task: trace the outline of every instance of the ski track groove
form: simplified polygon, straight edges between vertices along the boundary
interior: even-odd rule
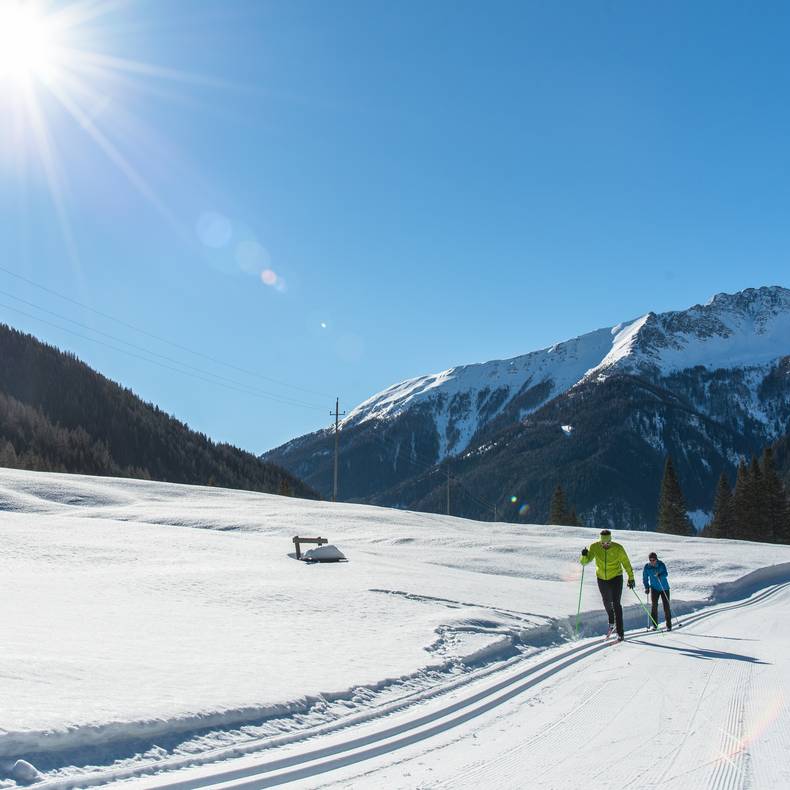
[[[632,787],[646,775],[653,772],[662,759],[661,755],[655,755],[651,759],[652,749],[645,758],[644,752],[641,756],[641,762],[644,763],[645,759],[650,759],[649,765],[637,767],[621,786],[621,790]],[[655,677],[651,678],[653,687],[658,687],[657,697],[659,701],[659,712],[657,718],[659,723],[666,720],[666,697],[665,686],[658,678]],[[648,746],[660,735],[661,725],[659,724],[656,728],[649,741]],[[645,784],[641,784],[637,787],[645,787]],[[644,750],[644,742],[641,746]]]
[[[504,787],[503,776],[513,776],[512,766],[523,762],[522,752],[538,746],[545,751],[551,750],[554,745],[566,738],[568,729],[574,730],[582,720],[596,718],[596,710],[590,705],[605,689],[609,682],[607,681],[578,705],[569,713],[516,746],[511,748],[493,760],[482,760],[455,775],[451,780],[442,781],[431,786],[436,788],[451,787],[460,787],[471,782],[476,786],[493,787]],[[483,779],[488,780],[480,786],[478,782]],[[532,774],[530,778],[538,778],[539,775]]]
[[[126,778],[139,780],[148,775],[146,787],[164,790],[193,790],[204,787],[255,790],[312,777],[388,753],[446,731],[474,718],[504,703],[546,680],[570,666],[608,648],[610,644],[597,639],[591,643],[574,645],[507,678],[441,707],[435,711],[360,737],[352,737],[333,745],[278,759],[273,759],[251,767],[218,771],[209,776],[177,779],[177,772],[161,772],[162,783],[156,783],[155,765]],[[758,606],[789,586],[790,582],[784,582],[766,589],[752,598],[689,615],[683,620],[687,626],[718,614],[747,606]],[[39,790],[65,790],[117,781],[116,777],[82,775],[38,784]],[[663,784],[667,775],[674,766],[683,747],[682,743],[656,761],[675,753],[658,783]],[[699,700],[689,720],[688,733],[696,718],[713,674],[711,669]],[[733,701],[732,715],[743,720],[745,696]],[[559,740],[563,727],[553,725],[549,743]],[[572,712],[575,717],[583,716],[585,705],[580,705]],[[729,790],[738,784],[716,785],[717,790]],[[541,732],[532,739],[537,741],[547,736]],[[520,748],[515,748],[510,756],[512,762]],[[672,777],[671,782],[686,773],[682,771]]]

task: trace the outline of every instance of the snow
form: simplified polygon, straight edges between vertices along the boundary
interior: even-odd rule
[[[500,413],[519,393],[543,383],[549,384],[545,397],[522,411],[521,419],[551,399],[584,381],[602,380],[616,372],[645,372],[665,376],[701,365],[709,370],[745,368],[751,370],[750,396],[753,403],[746,404],[760,422],[769,423],[771,418],[758,408],[755,393],[760,382],[779,359],[790,354],[790,290],[778,287],[751,289],[733,295],[719,294],[706,305],[696,305],[688,310],[646,315],[608,327],[515,358],[461,366],[396,383],[353,408],[343,421],[344,428],[373,420],[391,420],[412,409],[426,409],[432,414],[440,442],[438,461],[466,450],[477,431]],[[497,408],[487,410],[486,403],[497,393],[504,393]]]
[[[590,367],[598,363],[611,344],[611,331],[605,328],[541,350],[508,360],[497,360],[452,368],[436,374],[422,376],[396,384],[373,396],[350,411],[343,421],[343,427],[360,424],[372,420],[390,420],[413,408],[426,407],[432,409],[442,445],[439,454],[440,459],[463,451],[482,424],[499,414],[523,389],[547,382],[552,383],[549,392],[543,400],[522,413],[522,417],[556,395],[574,385]],[[485,408],[487,398],[501,390],[506,394],[499,406],[483,418],[476,408],[478,401]],[[447,427],[451,423],[459,432],[458,439],[450,444],[446,440]],[[458,415],[456,400],[460,397],[468,397],[469,407]]]
[[[700,509],[693,511],[689,511],[687,514],[696,532],[698,533],[712,520],[712,513]]]
[[[782,357],[790,354],[790,290],[778,287],[747,290],[735,295],[719,294],[704,306],[697,305],[685,311],[674,311],[658,315],[651,313],[621,328],[615,336],[611,350],[601,362],[587,374],[587,378],[594,378],[616,370],[635,370],[647,364],[663,376],[700,365],[709,369],[758,368],[769,367]]]
[[[345,555],[335,546],[331,544],[322,546],[311,549],[305,552],[303,556],[305,560],[309,561],[324,562],[332,562],[344,560],[346,559]]]
[[[725,743],[744,744],[728,756],[762,788],[786,787],[787,770],[778,756],[787,745],[789,714],[782,699],[790,674],[784,624],[790,576],[790,547],[640,533],[617,533],[639,573],[649,551],[656,550],[670,568],[675,614],[689,623],[679,634],[646,636],[599,654],[604,621],[593,573],[584,575],[578,640],[573,640],[581,576],[578,553],[598,533],[582,528],[474,522],[443,516],[209,488],[0,469],[0,562],[6,594],[0,600],[0,787],[12,787],[41,772],[40,788],[82,787],[115,780],[126,787],[203,786],[263,787],[287,773],[303,786],[404,787],[508,787],[533,769],[544,787],[573,787],[605,743],[613,775],[599,775],[592,786],[646,786],[636,774],[654,764],[666,787],[690,775],[690,785],[729,765],[709,756]],[[349,563],[312,564],[293,561],[291,535],[317,533],[342,546]],[[634,595],[624,592],[627,627],[639,629],[646,619]],[[602,727],[599,703],[613,714],[612,728]],[[260,774],[265,761],[280,760],[264,783]],[[772,718],[759,736],[750,736],[768,710]],[[649,759],[633,759],[641,742]]]

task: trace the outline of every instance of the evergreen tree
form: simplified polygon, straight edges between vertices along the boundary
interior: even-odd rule
[[[548,524],[557,525],[566,525],[568,522],[568,512],[566,507],[564,491],[559,483],[555,489],[551,500]]]
[[[738,466],[738,476],[735,482],[735,489],[732,494],[732,515],[734,527],[733,537],[742,540],[760,540],[759,532],[757,526],[759,519],[758,513],[759,501],[757,486],[757,478],[754,472],[755,468],[754,459],[749,466],[743,458]]]
[[[576,507],[574,505],[571,509],[568,520],[568,524],[571,526],[583,526],[583,525],[577,513]]]
[[[766,542],[771,541],[771,530],[766,505],[765,483],[760,465],[757,456],[753,456],[748,470],[753,492],[753,514],[749,532],[752,540]]]
[[[694,531],[687,514],[685,503],[681,488],[670,457],[668,456],[665,465],[659,499],[657,532],[680,535],[693,535]]]
[[[720,476],[715,494],[713,516],[711,523],[706,527],[705,535],[715,538],[736,538],[732,501],[732,490],[726,473],[722,472]]]
[[[787,543],[790,531],[790,509],[784,487],[776,471],[772,448],[766,447],[763,454],[760,467],[762,487],[762,502],[765,513],[765,520],[768,532],[764,540],[769,540],[776,543]]]
[[[743,458],[739,465],[731,502],[731,507],[733,523],[733,537],[739,539],[749,539],[749,524],[753,514],[754,506],[753,487],[750,479],[749,468]]]

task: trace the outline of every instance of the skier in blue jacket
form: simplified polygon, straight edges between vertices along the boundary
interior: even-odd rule
[[[670,603],[670,590],[666,565],[659,560],[655,552],[650,552],[648,561],[643,570],[643,583],[646,595],[650,594],[652,603],[651,613],[652,617],[651,629],[655,630],[658,616],[658,604],[659,598],[662,600],[667,631],[672,631]]]

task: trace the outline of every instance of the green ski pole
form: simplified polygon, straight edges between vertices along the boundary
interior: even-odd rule
[[[575,625],[574,638],[578,637],[579,618],[580,612],[583,584],[585,565],[582,565],[582,571],[580,584],[579,597],[577,611],[576,621]]]
[[[656,630],[658,630],[658,626],[656,622],[653,618],[646,606],[644,605],[636,592],[635,588],[630,588],[637,599],[640,605],[643,609],[649,618],[656,627]]]

